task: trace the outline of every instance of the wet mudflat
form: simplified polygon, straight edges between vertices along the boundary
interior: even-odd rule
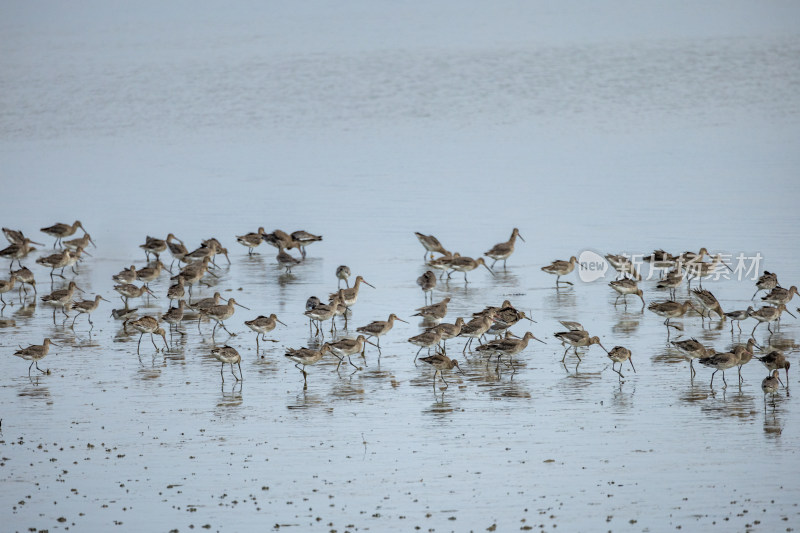
[[[666,339],[664,321],[630,298],[626,309],[603,279],[557,290],[540,267],[586,250],[629,254],[700,249],[759,259],[757,269],[777,272],[784,287],[800,281],[796,256],[798,95],[797,37],[762,21],[705,33],[542,36],[543,41],[478,39],[479,47],[431,32],[420,41],[401,34],[388,50],[362,34],[325,48],[325,33],[302,46],[271,41],[253,20],[270,20],[266,13],[228,12],[213,28],[200,13],[189,18],[204,42],[185,29],[172,33],[158,24],[131,31],[116,14],[100,13],[88,22],[66,18],[58,34],[46,20],[11,18],[2,95],[3,226],[16,227],[45,244],[26,261],[36,276],[40,296],[51,288],[47,270],[32,263],[53,245],[37,228],[80,218],[98,245],[72,278],[89,296],[104,295],[91,329],[83,316],[71,327],[40,302],[24,306],[9,292],[0,325],[2,449],[0,503],[9,530],[277,529],[312,530],[630,530],[699,529],[784,531],[799,522],[797,377],[794,367],[784,388],[765,405],[760,383],[768,371],[756,361],[726,373],[727,385],[698,364],[696,377]],[[438,283],[433,300],[451,297],[448,322],[508,299],[535,319],[512,328],[520,336],[529,329],[548,344],[533,343],[514,360],[516,371],[462,350],[465,339],[447,341],[465,373],[444,372],[449,388],[432,387],[433,368],[412,360],[417,349],[405,340],[422,332],[413,310],[425,302],[414,280],[426,270],[414,231],[435,234],[447,248],[477,258],[515,228],[527,239],[494,278],[482,268]],[[235,336],[189,319],[158,354],[146,334],[136,355],[138,337],[108,315],[121,305],[110,276],[131,264],[144,267],[143,237],[174,232],[190,246],[215,235],[231,252],[194,298],[220,293],[246,306],[225,323]],[[330,355],[308,369],[308,388],[284,350],[319,344],[302,313],[308,296],[324,298],[336,289],[335,268],[344,263],[376,287],[363,287],[345,330],[324,333],[327,341],[392,313],[412,322],[395,328],[349,370]],[[286,275],[265,243],[251,258],[234,238],[259,227],[323,234],[323,241],[309,246],[307,260]],[[622,383],[600,347],[586,348],[581,364],[553,338],[561,320],[578,320],[608,348],[621,344],[632,350],[636,373],[625,363]],[[695,338],[719,351],[748,340],[753,319],[738,328],[690,313],[670,338]],[[752,274],[703,282],[727,311],[752,305]],[[800,323],[787,315],[774,335],[756,329],[757,343],[782,349],[796,367]],[[31,374],[13,351],[46,337],[58,344]],[[210,356],[211,347],[227,343],[240,351],[244,381],[238,382]],[[258,350],[245,320],[274,312],[282,322]],[[132,301],[140,315],[166,312],[167,275],[150,285],[157,297]],[[648,279],[641,283],[647,303],[669,298]],[[314,27],[317,16],[293,14],[294,28]],[[338,29],[349,18],[325,12]]]

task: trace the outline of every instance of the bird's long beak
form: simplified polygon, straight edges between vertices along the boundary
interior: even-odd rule
[[[145,291],[152,296],[157,299],[159,298],[147,287],[145,287]]]
[[[489,266],[484,263],[483,262],[483,266],[493,275],[491,276],[495,276],[495,274]]]
[[[409,322],[402,319],[398,317],[396,317],[396,320],[409,324]]]
[[[51,345],[58,346],[60,347],[61,345],[56,343],[51,340],[50,343]]]
[[[30,241],[30,244],[35,244],[40,246],[44,246],[44,244],[34,241]]]
[[[235,305],[247,310],[249,310],[251,309],[247,307],[242,305],[237,302],[234,302],[234,306]]]
[[[521,234],[517,233],[517,236],[524,242],[526,242],[524,238],[523,238]]]
[[[785,311],[794,318],[796,319],[797,317],[787,309]]]
[[[362,282],[369,286],[373,288],[375,288],[374,286],[362,278]]]
[[[365,342],[368,344],[372,345],[376,347],[378,347],[377,344],[374,343],[370,341],[365,339]]]
[[[84,293],[85,293],[83,289],[82,289],[76,285],[75,286],[75,287],[79,292]]]
[[[599,346],[605,351],[606,351],[607,355],[609,353],[607,349],[605,349],[605,348],[602,344],[598,343]]]
[[[289,327],[286,324],[276,318],[276,322],[277,322],[283,325]]]
[[[101,296],[100,299],[107,302],[111,303],[110,301]]]
[[[533,339],[538,341],[544,344],[548,344],[546,342],[534,336],[533,335]]]
[[[634,372],[636,373],[635,367],[634,366],[632,362],[632,357],[632,356],[628,358],[630,359],[628,359]]]

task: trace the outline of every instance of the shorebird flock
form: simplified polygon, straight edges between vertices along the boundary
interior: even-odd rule
[[[628,297],[640,299],[641,307],[664,319],[667,344],[675,347],[689,363],[691,378],[695,377],[694,359],[712,370],[710,388],[717,372],[722,372],[723,387],[727,387],[725,371],[737,367],[741,384],[741,367],[756,358],[771,372],[761,383],[765,397],[788,385],[789,362],[782,351],[759,345],[754,334],[764,322],[771,337],[784,312],[794,316],[786,307],[798,292],[797,286],[782,288],[775,273],[765,272],[757,281],[753,301],[762,290],[764,306],[725,312],[714,294],[701,285],[721,268],[730,268],[718,254],[711,256],[706,248],[674,255],[659,249],[643,259],[664,273],[655,288],[669,291],[670,299],[646,302],[639,271],[628,255],[610,254],[604,256],[618,276],[607,284],[616,294],[614,305],[628,306]],[[236,381],[242,380],[241,356],[233,346],[216,344],[218,329],[234,337],[228,327],[238,309],[251,310],[232,298],[224,299],[218,291],[211,297],[193,298],[206,277],[214,277],[220,255],[231,265],[228,251],[217,238],[205,239],[191,252],[172,232],[163,239],[148,236],[140,246],[145,255],[146,267],[124,266],[112,279],[124,307],[111,310],[111,315],[122,322],[124,332],[138,332],[137,356],[141,357],[141,341],[147,333],[156,353],[169,351],[169,337],[191,335],[187,322],[196,320],[199,334],[203,320],[213,322],[211,355],[220,362],[220,375],[227,364]],[[487,369],[492,359],[499,374],[501,363],[515,374],[514,358],[528,349],[530,340],[548,344],[529,330],[517,336],[510,329],[523,320],[535,325],[536,321],[507,300],[447,323],[449,297],[433,302],[433,292],[443,277],[462,272],[464,285],[469,283],[468,274],[481,266],[493,276],[499,261],[504,269],[515,250],[516,239],[525,240],[515,227],[508,240],[491,246],[482,257],[475,258],[448,251],[435,236],[415,233],[424,250],[423,261],[429,269],[415,280],[424,295],[425,306],[407,312],[408,318],[420,316],[422,331],[406,340],[418,350],[408,364],[420,362],[433,366],[433,387],[448,388],[443,372],[455,369],[464,373],[457,359],[449,356],[447,340],[464,339],[461,356],[485,358]],[[20,304],[32,297],[51,307],[54,325],[60,310],[63,327],[74,329],[79,316],[85,315],[90,334],[94,325],[90,317],[107,298],[99,294],[87,299],[76,299],[83,292],[76,282],[78,264],[92,257],[87,248],[97,246],[80,221],[70,224],[58,223],[40,230],[54,239],[53,253],[40,253],[35,263],[49,270],[51,293],[39,296],[33,271],[23,264],[34,250],[33,245],[46,246],[25,236],[20,230],[2,229],[10,244],[0,251],[0,257],[10,260],[8,279],[0,279],[0,302],[4,310],[9,293],[17,287]],[[311,295],[297,311],[308,319],[310,335],[318,340],[313,347],[286,348],[285,355],[303,375],[304,388],[308,386],[307,368],[330,354],[338,359],[337,373],[344,362],[356,372],[363,369],[350,358],[360,354],[366,364],[367,344],[381,355],[380,338],[392,332],[395,321],[408,322],[392,312],[386,319],[355,326],[356,338],[350,337],[348,321],[357,302],[362,284],[376,289],[360,274],[350,284],[351,268],[343,264],[335,270],[338,286],[324,299]],[[671,329],[683,331],[683,326],[671,322],[693,313],[703,320],[731,321],[731,335],[746,319],[756,320],[747,342],[722,351],[707,347],[692,337],[671,341]],[[288,273],[306,259],[307,247],[323,238],[305,231],[267,233],[263,228],[234,237],[252,256],[264,241],[278,250],[275,260]],[[618,344],[609,350],[578,321],[561,321],[565,331],[552,332],[552,339],[563,346],[562,365],[571,354],[577,359],[576,372],[584,354],[595,344],[605,352],[621,382],[625,362],[635,371],[630,350]],[[279,342],[266,336],[284,323],[273,313],[247,317],[242,323],[255,333],[256,354],[262,342]],[[575,256],[540,267],[542,271],[556,276],[554,290],[580,290],[573,282],[561,279],[573,273],[579,261]],[[31,363],[27,375],[39,364],[54,343],[46,337],[41,345],[22,347],[13,354]],[[171,305],[164,314],[140,316],[130,300],[165,297]],[[148,287],[169,271],[171,283],[165,294],[156,294]],[[689,296],[683,301],[676,300],[676,290],[686,281]],[[162,260],[162,255],[168,252],[172,258],[169,267]],[[785,372],[787,384],[780,379],[780,370]],[[325,342],[325,329],[334,337]],[[79,228],[84,235],[72,239]],[[163,347],[156,343],[155,337],[163,339]],[[695,279],[699,287],[690,288]]]

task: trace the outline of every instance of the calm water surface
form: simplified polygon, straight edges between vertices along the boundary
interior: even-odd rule
[[[735,25],[729,17],[707,31],[697,26],[650,35],[635,23],[613,35],[583,34],[564,21],[582,10],[484,13],[488,25],[508,32],[476,31],[474,40],[448,33],[420,13],[391,13],[404,22],[383,41],[373,9],[283,13],[285,29],[262,7],[239,11],[123,13],[31,14],[16,5],[4,26],[0,81],[0,152],[4,198],[1,222],[47,244],[27,264],[53,244],[37,228],[80,218],[98,244],[74,278],[89,295],[105,295],[91,332],[83,316],[72,330],[42,305],[8,305],[1,316],[14,322],[1,329],[2,480],[0,502],[9,530],[267,529],[322,530],[517,530],[785,530],[799,523],[797,372],[766,409],[759,383],[768,372],[757,361],[727,375],[729,387],[699,364],[696,378],[667,342],[663,320],[635,304],[614,306],[615,293],[602,280],[559,291],[540,267],[588,249],[602,253],[698,250],[763,257],[758,268],[776,271],[786,287],[800,280],[796,255],[800,37],[780,24],[787,16],[750,20],[745,2]],[[215,340],[240,350],[244,382],[221,381],[209,322],[185,322],[186,337],[173,337],[169,351],[155,355],[150,341],[126,334],[109,311],[120,306],[110,276],[131,264],[144,266],[143,237],[174,232],[191,247],[214,235],[230,249],[230,259],[195,296],[231,295],[244,305]],[[416,349],[405,341],[422,330],[411,314],[425,302],[414,281],[425,269],[414,231],[433,233],[451,250],[478,257],[517,226],[526,240],[494,278],[483,269],[439,283],[433,299],[451,297],[448,321],[509,299],[538,321],[513,328],[543,338],[517,357],[515,374],[469,355],[444,391],[431,388],[432,368],[411,363]],[[308,389],[283,351],[317,343],[303,314],[305,298],[333,293],[339,264],[346,264],[377,288],[363,287],[344,334],[393,312],[407,320],[382,339],[381,359],[370,346],[361,372],[340,371],[331,357],[308,369]],[[260,227],[321,233],[302,265],[285,275],[266,244],[251,258],[234,237]],[[608,347],[630,347],[636,367],[621,384],[600,347],[590,348],[578,368],[553,337],[561,320],[579,320]],[[745,321],[742,333],[695,315],[681,320],[682,332],[720,350],[746,340],[755,322]],[[751,279],[704,281],[728,310],[746,308],[755,289]],[[59,344],[40,365],[51,373],[30,378],[13,350],[48,336]],[[756,333],[757,342],[783,348],[797,367],[799,323],[787,316],[771,339],[763,325]],[[274,312],[283,322],[259,351],[243,320]],[[164,313],[165,276],[150,286],[160,298],[134,302],[142,314]],[[530,34],[523,20],[536,14],[565,31]],[[46,269],[33,265],[41,295],[51,289]],[[648,280],[642,283],[647,302],[668,298]],[[463,362],[461,339],[447,344]],[[348,19],[361,22],[355,36],[346,31]]]

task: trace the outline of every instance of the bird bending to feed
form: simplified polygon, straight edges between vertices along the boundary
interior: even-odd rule
[[[764,393],[764,399],[765,411],[766,409],[766,395],[770,394],[772,397],[773,408],[775,405],[775,401],[774,397],[779,389],[779,384],[783,385],[780,379],[778,370],[773,370],[771,375],[767,377],[762,380],[761,388]]]
[[[678,329],[678,326],[673,325],[669,322],[674,318],[678,318],[683,316],[690,309],[694,309],[691,301],[687,300],[682,304],[676,301],[654,302],[649,305],[648,309],[656,314],[665,318],[664,324],[667,328],[668,335],[667,342],[669,342],[670,332],[669,328],[672,327]]]
[[[543,340],[536,338],[533,333],[529,331],[521,338],[514,338],[507,330],[505,338],[493,341],[478,347],[475,351],[482,352],[487,352],[491,355],[496,354],[498,365],[502,356],[505,355],[509,357],[509,365],[514,369],[512,358],[526,349],[530,340],[536,340],[541,343],[546,344]]]
[[[635,374],[635,368],[632,362],[631,354],[630,350],[622,346],[616,346],[607,352],[607,356],[612,360],[612,370],[618,374],[621,379],[625,376],[621,373],[622,363],[627,360],[630,364]],[[620,362],[620,369],[616,370],[613,365]]]
[[[463,257],[453,258],[450,263],[450,268],[454,271],[464,272],[464,279],[468,284],[467,276],[467,272],[471,271],[482,265],[495,277],[495,273],[491,270],[482,257],[477,259],[461,256]],[[448,273],[448,278],[450,278],[450,273]]]
[[[634,280],[629,278],[623,278],[623,279],[611,281],[609,284],[618,294],[614,305],[616,306],[619,298],[622,297],[626,307],[627,307],[626,297],[630,294],[635,294],[642,300],[642,309],[644,309],[645,303],[643,296],[643,291],[638,287],[638,283]]]
[[[415,234],[420,242],[426,250],[422,260],[426,260],[429,252],[432,256],[434,252],[440,253],[446,255],[451,255],[441,244],[437,238],[432,235],[425,235],[416,231]]]
[[[770,291],[775,288],[779,286],[776,274],[768,271],[764,271],[764,274],[760,276],[756,282],[757,290],[752,297],[751,300],[755,298],[759,291],[765,290]]]
[[[709,319],[711,312],[715,312],[719,316],[721,320],[725,320],[726,316],[722,309],[720,304],[714,295],[710,291],[702,289],[693,289],[692,292],[695,297],[699,302],[706,313],[702,312],[700,313],[704,320],[707,315]]]
[[[165,352],[168,348],[168,344],[166,338],[166,333],[164,329],[159,326],[158,318],[147,315],[132,321],[126,320],[124,327],[126,330],[129,323],[134,329],[140,332],[140,337],[137,344],[137,355],[140,355],[140,345],[142,338],[145,333],[150,333],[151,341],[157,353],[161,351],[155,343],[153,336],[154,334],[159,335],[163,338],[165,345]]]
[[[279,252],[276,258],[280,266],[284,268],[286,273],[291,273],[291,269],[295,266],[301,263],[302,261],[294,257],[285,251],[284,247],[279,247]]]
[[[558,332],[553,335],[563,343],[569,345],[565,351],[561,361],[563,363],[568,352],[572,348],[574,353],[578,358],[580,363],[582,360],[577,350],[580,347],[587,347],[597,343],[606,353],[608,353],[597,336],[590,337],[587,331],[581,330],[572,330],[565,332]]]
[[[671,344],[681,351],[683,357],[690,362],[690,370],[692,378],[696,373],[695,369],[693,367],[693,360],[710,356],[716,353],[714,350],[705,348],[700,342],[693,338],[679,341],[672,341]]]
[[[160,259],[160,253],[164,252],[167,248],[167,244],[166,240],[161,239],[149,236],[146,236],[146,240],[144,244],[138,246],[145,251],[146,255],[146,260],[149,261],[150,259],[150,254],[155,255],[157,261]]]
[[[146,293],[156,298],[155,294],[145,285],[138,287],[132,284],[120,284],[113,287],[120,294],[126,309],[128,308],[128,302],[130,298],[137,298]]]
[[[455,367],[463,374],[463,373],[456,359],[449,359],[445,354],[437,352],[436,354],[420,358],[421,361],[431,365],[435,368],[433,379],[433,387],[435,392],[436,375],[438,373],[441,378],[444,385],[443,389],[447,388],[449,385],[445,380],[442,373],[443,370],[450,370]]]
[[[241,357],[237,350],[231,346],[225,345],[225,346],[212,348],[211,355],[217,360],[221,362],[220,373],[223,383],[224,381],[223,369],[225,364],[231,364],[231,372],[237,381],[243,380],[240,362],[241,362]],[[236,376],[232,366],[236,363],[239,368],[239,374],[241,377]]]
[[[311,244],[322,240],[322,236],[315,235],[305,231],[301,230],[292,233],[290,236],[293,242],[300,250],[302,258],[306,258],[306,247]]]
[[[768,370],[777,370],[784,369],[786,374],[787,384],[788,382],[788,371],[791,365],[789,361],[787,361],[783,352],[779,350],[773,350],[764,356],[755,358],[765,365]]]
[[[448,254],[435,259],[433,259],[426,261],[426,265],[431,269],[440,271],[439,280],[443,277],[446,272],[450,270],[450,266],[453,260],[462,256],[459,253],[451,254],[448,251]]]

